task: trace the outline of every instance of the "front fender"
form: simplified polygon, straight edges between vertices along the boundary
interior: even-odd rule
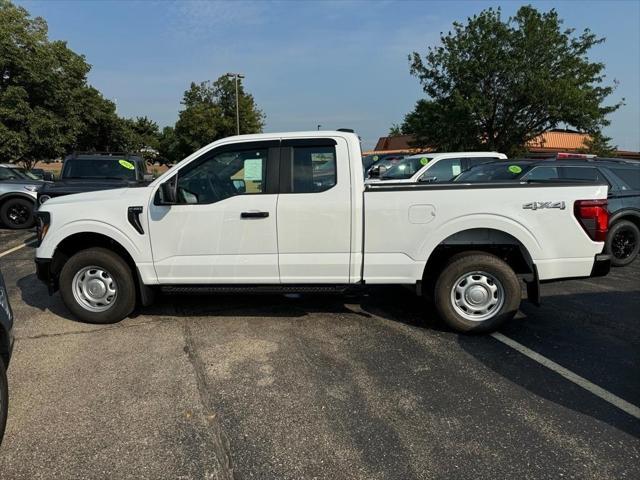
[[[142,249],[128,234],[120,230],[109,224],[94,220],[80,220],[67,223],[61,226],[52,225],[50,231],[36,251],[36,258],[53,258],[56,249],[61,242],[75,234],[88,233],[100,234],[120,244],[129,253],[136,264],[147,262],[151,261],[150,254],[147,250]]]

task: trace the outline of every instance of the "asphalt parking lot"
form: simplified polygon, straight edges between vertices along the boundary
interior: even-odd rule
[[[7,432],[0,453],[0,477],[9,479],[66,478],[284,479],[571,478],[640,478],[640,419],[491,336],[461,336],[442,329],[417,298],[401,288],[389,288],[365,297],[201,297],[167,296],[123,322],[107,327],[74,322],[57,295],[50,297],[34,276],[33,247],[17,248],[34,233],[0,230],[0,267],[7,282],[16,318],[15,332],[17,340],[9,372],[10,404]],[[637,410],[640,403],[640,260],[629,267],[615,270],[606,278],[543,285],[543,306],[539,309],[524,302],[518,318],[502,330],[501,334],[587,380]]]

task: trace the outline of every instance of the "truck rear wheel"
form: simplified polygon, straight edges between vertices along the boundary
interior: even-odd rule
[[[125,261],[117,254],[107,249],[101,248],[92,248],[78,252],[66,262],[61,271],[59,280],[61,296],[66,306],[76,317],[85,322],[99,324],[115,323],[123,319],[131,313],[135,307],[136,289],[131,270]]]
[[[493,331],[516,314],[521,300],[521,286],[515,273],[509,265],[494,255],[482,252],[467,252],[452,257],[441,273],[436,282],[434,294],[435,305],[439,314],[448,326],[459,332],[486,332]]]

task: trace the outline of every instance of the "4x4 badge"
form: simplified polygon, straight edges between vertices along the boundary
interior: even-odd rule
[[[523,205],[523,209],[529,209],[533,210],[544,209],[558,209],[565,210],[566,206],[564,201],[557,202],[533,202],[527,203]]]

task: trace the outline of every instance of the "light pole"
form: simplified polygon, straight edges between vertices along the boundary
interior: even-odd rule
[[[233,77],[235,80],[235,89],[236,111],[236,117],[237,135],[240,135],[239,111],[239,89],[238,85],[239,79],[245,78],[244,74],[236,73],[227,73],[226,76],[229,77]]]

